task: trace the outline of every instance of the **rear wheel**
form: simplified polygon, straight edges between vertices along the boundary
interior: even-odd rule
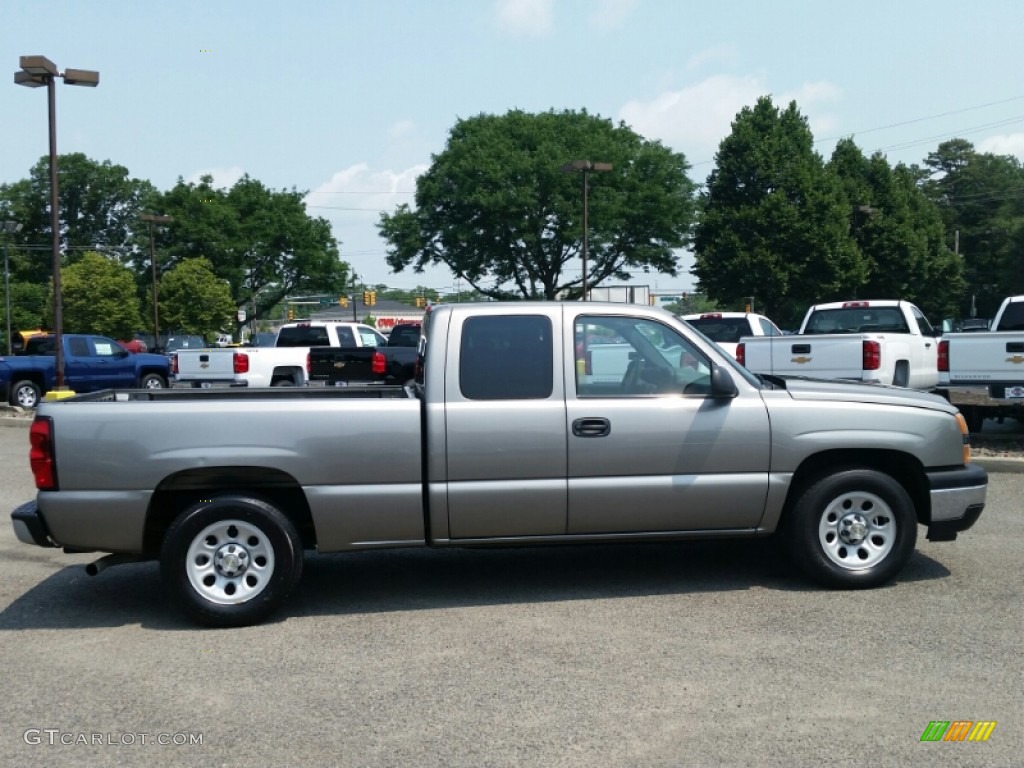
[[[168,529],[161,552],[161,574],[173,601],[190,617],[206,625],[222,627],[242,626],[257,623],[279,608],[300,578],[303,564],[301,540],[293,523],[277,508],[261,499],[242,495],[228,495],[201,501],[184,511]]]
[[[41,397],[41,393],[39,387],[33,382],[29,380],[23,380],[16,383],[11,389],[10,402],[13,405],[31,409],[37,407]]]
[[[794,560],[804,573],[817,582],[836,588],[871,588],[887,583],[905,566],[916,544],[917,522],[913,505],[906,491],[894,478],[881,472],[863,468],[850,468],[820,480],[804,490],[793,505],[787,527],[787,542]]]
[[[294,382],[290,379],[284,378],[275,379],[272,383],[272,387],[290,387],[295,386]]]
[[[140,388],[147,389],[161,389],[167,387],[167,383],[163,377],[158,374],[150,373],[141,377],[140,382]]]

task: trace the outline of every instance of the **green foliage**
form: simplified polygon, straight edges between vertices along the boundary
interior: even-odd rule
[[[185,259],[163,276],[159,285],[159,302],[161,326],[188,334],[194,334],[209,338],[236,322],[236,307],[226,282],[215,275],[209,261],[201,257]]]
[[[339,259],[337,243],[326,219],[309,217],[303,204],[304,193],[294,190],[273,191],[246,175],[229,190],[212,188],[212,177],[206,176],[197,184],[178,181],[174,187],[154,201],[154,209],[175,219],[172,223],[159,227],[155,233],[158,265],[176,264],[189,258],[206,257],[217,277],[227,280],[231,297],[236,307],[245,307],[250,316],[245,323],[251,323],[255,297],[255,318],[261,318],[290,294],[339,293],[347,283],[348,266]],[[140,265],[140,284],[144,283],[149,264],[148,260]]]
[[[80,153],[58,155],[58,189],[62,248],[72,247],[67,256],[69,264],[81,258],[82,248],[125,246],[138,224],[138,216],[149,197],[156,193],[151,182],[132,178],[125,167],[107,161],[97,162]],[[5,218],[12,218],[24,226],[11,242],[44,246],[51,242],[49,158],[45,155],[31,168],[29,178],[0,186],[0,210]],[[19,261],[17,277],[28,282],[43,283],[52,276],[51,261],[44,256],[45,251],[37,251],[34,258]]]
[[[63,330],[70,333],[94,333],[118,339],[130,338],[142,325],[133,276],[130,270],[98,252],[86,252],[79,261],[62,269],[61,275]],[[52,286],[47,301],[47,320],[53,318]]]
[[[828,167],[839,179],[844,188],[851,213],[851,233],[862,255],[868,260],[870,272],[868,281],[856,296],[880,299],[904,299],[915,302],[929,317],[939,318],[955,312],[964,289],[959,261],[945,243],[945,232],[938,208],[918,189],[916,173],[901,164],[892,169],[880,153],[867,159],[850,139],[839,141]]]
[[[625,126],[581,112],[566,111],[531,114],[516,110],[502,116],[482,115],[458,121],[452,129],[445,148],[417,181],[416,209],[403,204],[392,214],[382,214],[378,228],[388,247],[388,263],[395,272],[411,267],[420,273],[426,265],[443,263],[481,294],[496,298],[553,298],[565,291],[579,295],[583,275],[564,275],[570,262],[580,258],[582,242],[583,181],[579,173],[562,173],[561,166],[579,159],[613,164],[612,172],[589,172],[588,286],[596,286],[609,277],[627,281],[632,270],[654,270],[675,275],[677,267],[673,250],[685,246],[694,215],[693,184],[686,176],[688,165],[684,156],[643,138]]]
[[[47,302],[47,286],[43,284],[36,284],[11,281],[10,286],[10,301],[12,333],[21,330],[28,330],[38,328],[47,328],[45,322]],[[6,352],[6,337],[0,351]],[[2,332],[6,335],[6,316]],[[4,311],[6,315],[6,296],[4,302]]]
[[[753,108],[743,108],[734,121],[731,134],[721,142],[716,158],[717,168],[710,174],[694,239],[695,265],[693,271],[709,298],[730,307],[752,295],[761,311],[783,325],[795,323],[812,303],[855,296],[868,279],[869,266],[850,236],[850,209],[837,178],[826,170],[820,156],[813,149],[813,138],[806,121],[793,102],[781,112],[768,97],[761,97]]]
[[[937,150],[928,155],[922,186],[925,193],[939,208],[944,223],[947,246],[958,246],[966,287],[960,305],[960,316],[968,317],[972,296],[976,298],[978,316],[991,318],[1004,297],[1024,293],[1024,272],[1020,267],[1020,256],[1024,248],[1024,167],[1017,158],[976,152],[971,143],[961,138],[941,143]]]
[[[716,311],[721,309],[717,303],[711,300],[703,294],[690,292],[685,294],[680,297],[679,301],[663,304],[663,308],[677,315],[682,315]],[[743,309],[742,305],[735,309],[731,309],[727,311],[738,311]]]

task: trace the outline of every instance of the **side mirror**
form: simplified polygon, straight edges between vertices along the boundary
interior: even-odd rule
[[[738,394],[738,389],[729,371],[724,367],[712,363],[711,374],[711,396],[715,398],[735,398]]]

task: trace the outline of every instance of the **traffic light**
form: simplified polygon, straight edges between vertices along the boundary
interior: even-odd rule
[[[287,316],[289,321],[293,321],[294,319],[294,309],[290,307],[288,309]]]
[[[364,291],[362,299],[364,306],[370,306],[372,302],[372,295],[370,291]]]
[[[751,311],[751,305],[752,304],[749,303],[745,304],[745,311],[746,313],[750,313]]]
[[[416,297],[415,303],[417,308],[421,308],[425,306],[426,302],[425,298],[423,297]]]
[[[374,306],[376,302],[376,291],[369,291],[369,297],[368,306]]]
[[[340,296],[338,302],[341,307],[347,307],[348,305],[348,300],[347,296]]]

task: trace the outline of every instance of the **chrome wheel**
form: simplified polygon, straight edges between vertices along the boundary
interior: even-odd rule
[[[186,573],[191,584],[197,593],[210,602],[220,605],[232,605],[252,600],[264,591],[273,577],[275,562],[273,545],[261,529],[248,522],[230,519],[216,522],[206,527],[193,540],[186,554]]]
[[[831,562],[847,570],[861,570],[870,568],[884,560],[892,550],[896,542],[897,528],[895,517],[888,505],[881,497],[869,492],[855,491],[839,495],[827,505],[821,517],[818,528],[819,541],[825,554]]]

